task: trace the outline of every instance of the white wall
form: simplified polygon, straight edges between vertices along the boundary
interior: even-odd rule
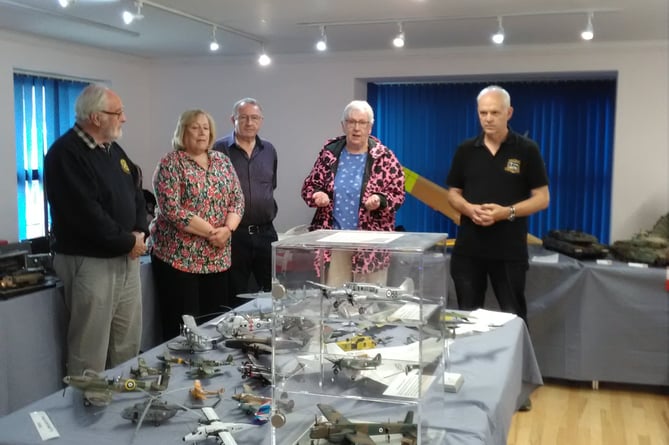
[[[522,73],[605,71],[617,71],[619,75],[617,106],[611,240],[624,238],[643,228],[649,228],[659,216],[669,210],[669,158],[668,59],[666,42],[615,46],[579,45],[568,47],[477,48],[413,52],[388,51],[369,53],[276,56],[272,66],[260,69],[254,60],[212,58],[154,62],[82,47],[49,44],[44,41],[17,35],[0,33],[0,110],[8,119],[0,121],[0,146],[8,161],[0,164],[0,184],[5,192],[1,195],[0,238],[16,239],[16,195],[12,79],[12,69],[17,68],[110,80],[123,99],[128,116],[122,144],[144,171],[147,187],[158,159],[168,150],[178,115],[187,108],[204,108],[214,115],[220,136],[232,129],[229,118],[233,101],[245,96],[256,97],[264,107],[265,121],[261,133],[275,144],[279,152],[278,230],[309,222],[312,214],[299,197],[301,183],[311,167],[324,140],[340,133],[339,118],[345,104],[355,98],[365,98],[365,79],[390,79]]]

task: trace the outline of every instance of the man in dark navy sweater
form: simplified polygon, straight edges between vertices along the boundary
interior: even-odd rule
[[[273,194],[277,184],[277,152],[272,143],[257,136],[264,120],[260,104],[254,98],[244,98],[235,103],[231,120],[234,126],[234,131],[216,142],[213,148],[229,156],[238,176],[244,194],[245,208],[242,220],[232,237],[232,262],[229,270],[230,296],[229,306],[237,306],[245,301],[236,299],[237,294],[259,290],[271,291],[272,269],[272,256],[271,243],[279,238],[272,223],[277,213],[277,205]],[[252,274],[258,287],[249,289],[249,281]]]
[[[141,290],[139,274],[139,258],[145,251],[145,235],[148,231],[145,204],[137,168],[116,141],[122,134],[121,128],[126,119],[120,97],[113,91],[103,86],[92,84],[85,88],[76,101],[76,124],[52,144],[47,153],[45,161],[45,188],[51,211],[55,255],[54,267],[64,286],[65,302],[70,314],[67,338],[67,371],[69,375],[80,375],[86,368],[99,372],[122,363],[138,354],[141,334]]]

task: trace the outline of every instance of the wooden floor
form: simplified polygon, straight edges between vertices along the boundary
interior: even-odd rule
[[[547,381],[545,385],[535,390],[531,396],[532,410],[528,412],[517,412],[514,416],[506,445],[669,445],[669,387],[646,387],[600,383],[599,390],[593,390],[589,383],[581,382]]]

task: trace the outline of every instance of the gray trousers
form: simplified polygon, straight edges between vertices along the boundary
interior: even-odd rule
[[[67,255],[56,253],[54,260],[54,269],[64,285],[64,300],[70,316],[67,337],[67,375],[81,375],[85,368],[100,372],[109,367],[114,367],[138,355],[141,339],[142,307],[141,284],[139,270],[140,263],[138,258],[134,260],[127,256],[108,258],[99,258]]]

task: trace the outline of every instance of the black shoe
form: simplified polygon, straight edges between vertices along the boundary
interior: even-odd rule
[[[518,409],[519,412],[527,412],[531,410],[532,408],[532,404],[530,399],[528,398]]]

